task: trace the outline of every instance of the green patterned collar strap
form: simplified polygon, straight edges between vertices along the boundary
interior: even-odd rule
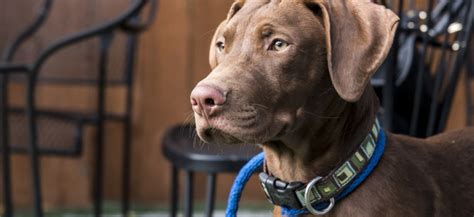
[[[319,177],[312,182],[306,184],[298,182],[287,183],[265,173],[261,173],[259,177],[263,188],[267,197],[273,204],[295,209],[305,208],[307,203],[313,204],[322,202],[329,201],[344,190],[354,179],[366,167],[373,155],[377,145],[377,142],[381,128],[378,119],[376,119],[371,130],[360,145],[349,158],[343,162],[326,176],[324,177]]]

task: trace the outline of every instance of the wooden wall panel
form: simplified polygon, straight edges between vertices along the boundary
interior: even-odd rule
[[[138,71],[135,84],[135,93],[133,127],[133,133],[134,139],[132,156],[133,160],[132,185],[134,187],[132,195],[135,200],[143,202],[156,201],[162,201],[166,199],[169,191],[169,167],[161,153],[161,137],[164,129],[172,124],[182,122],[189,113],[188,106],[189,101],[188,96],[186,69],[188,44],[186,43],[187,31],[185,1],[161,1],[160,10],[156,19],[156,23],[141,37],[140,50],[137,67]]]

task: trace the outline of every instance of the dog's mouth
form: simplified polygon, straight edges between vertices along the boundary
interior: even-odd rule
[[[218,143],[233,144],[244,143],[244,142],[224,131],[217,128],[212,127],[208,127],[200,131],[198,128],[198,134],[201,139],[205,142],[210,143],[215,143],[220,142]]]
[[[198,135],[204,142],[209,143],[234,144],[241,144],[245,143],[252,144],[262,143],[282,137],[287,133],[289,127],[288,124],[276,124],[272,122],[264,121],[254,125],[248,126],[242,126],[242,124],[231,120],[219,121],[209,121],[201,119],[196,120],[196,130]]]
[[[286,135],[291,129],[292,126],[291,115],[278,115],[277,113],[273,112],[253,106],[243,106],[242,108],[230,109],[216,116],[212,117],[199,116],[197,113],[195,116],[196,130],[198,135],[204,142],[211,143],[234,144],[243,144],[241,143],[252,144],[263,143],[272,140],[279,139]]]

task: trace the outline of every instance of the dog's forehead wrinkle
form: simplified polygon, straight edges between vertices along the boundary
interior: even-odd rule
[[[259,15],[268,16],[272,15],[275,18],[277,18],[281,15],[277,16],[276,17],[274,11],[278,9],[278,8],[279,7],[274,4],[269,4],[272,2],[269,0],[267,1],[252,1],[255,3],[249,3],[245,4],[236,16],[232,19],[230,21],[238,20],[237,22],[242,25],[242,20],[240,19],[250,20],[256,20],[254,21],[262,20],[263,17],[255,16],[259,18],[258,19],[254,19],[254,15]],[[284,10],[280,12],[285,12]]]
[[[254,1],[249,1],[245,3],[239,12],[239,14],[245,14],[252,13],[265,6],[269,4],[267,3],[270,3],[270,0],[252,0]]]
[[[272,35],[273,31],[273,27],[272,25],[267,23],[268,24],[264,24],[261,28],[261,32],[260,30],[262,36],[264,37],[268,37]]]

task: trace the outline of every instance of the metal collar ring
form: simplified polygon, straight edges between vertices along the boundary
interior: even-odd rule
[[[335,202],[335,199],[333,198],[329,199],[329,203],[328,207],[327,207],[321,211],[316,210],[312,205],[310,199],[309,192],[310,194],[311,190],[316,183],[322,179],[322,177],[318,176],[309,182],[306,187],[304,196],[305,204],[306,209],[312,214],[317,215],[322,215],[326,214],[330,211],[331,211],[334,206]]]

